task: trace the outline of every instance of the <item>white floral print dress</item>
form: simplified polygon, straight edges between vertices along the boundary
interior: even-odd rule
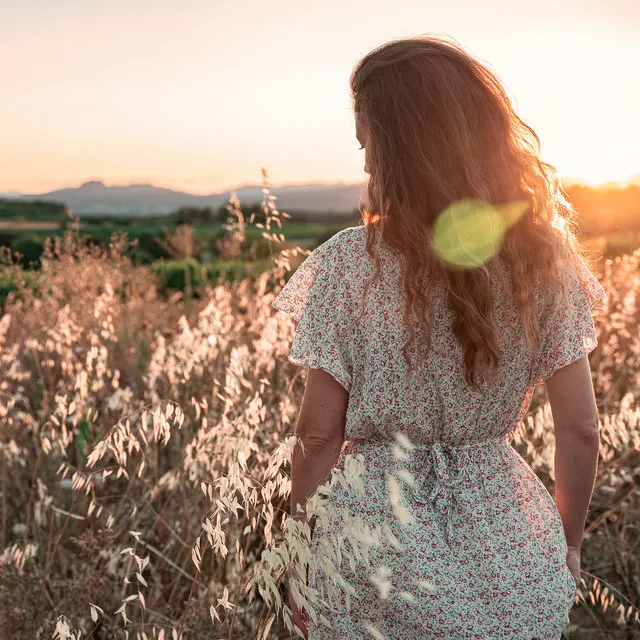
[[[349,393],[344,443],[338,466],[347,454],[364,454],[366,501],[344,491],[335,494],[343,514],[370,517],[372,526],[385,521],[406,550],[401,554],[385,548],[370,556],[372,565],[341,566],[341,574],[358,590],[357,605],[334,602],[328,616],[332,629],[310,620],[309,640],[372,639],[371,626],[386,640],[466,639],[559,640],[576,596],[576,585],[565,561],[567,549],[561,518],[551,495],[527,463],[510,444],[511,433],[526,413],[535,386],[557,370],[590,352],[597,344],[592,312],[594,303],[606,295],[602,287],[576,255],[576,269],[567,276],[567,298],[541,292],[541,348],[533,352],[524,341],[514,300],[503,288],[496,295],[495,311],[500,330],[501,368],[494,384],[474,391],[464,380],[462,349],[450,331],[452,315],[438,285],[432,295],[436,296],[432,345],[427,362],[406,381],[402,345],[408,334],[403,322],[403,304],[398,265],[392,253],[383,254],[382,281],[370,287],[367,315],[357,322],[363,286],[373,266],[365,250],[365,225],[344,229],[316,248],[291,276],[271,305],[298,321],[288,360],[296,364],[328,371]],[[411,526],[399,522],[388,503],[384,472],[396,463],[391,453],[394,432],[400,430],[416,445],[411,470],[418,481],[410,493]],[[419,599],[413,604],[393,595],[383,600],[369,576],[381,562],[390,568],[394,594],[407,591]],[[312,544],[331,533],[315,525]],[[421,580],[436,586],[428,592],[415,587]],[[323,577],[314,571],[308,585],[315,586]]]

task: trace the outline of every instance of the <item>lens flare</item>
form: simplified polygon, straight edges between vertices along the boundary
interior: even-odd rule
[[[525,213],[527,213],[530,207],[530,203],[525,200],[520,200],[498,206],[497,209],[502,216],[507,226],[510,227],[516,224]]]
[[[434,225],[433,243],[437,255],[445,263],[463,268],[471,268],[480,266],[496,254],[507,226],[505,221],[495,207],[480,200],[470,199],[464,199],[456,202],[447,207],[438,217]]]
[[[482,265],[498,253],[504,236],[508,228],[516,224],[529,208],[529,203],[524,200],[516,201],[503,205],[495,206],[477,199],[462,199],[445,208],[435,221],[433,239],[434,248],[439,259],[447,264],[463,268],[473,268]]]

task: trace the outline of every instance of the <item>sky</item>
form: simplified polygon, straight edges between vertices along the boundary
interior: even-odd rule
[[[97,178],[108,184],[150,183],[203,194],[261,180],[261,166],[267,170],[271,184],[354,182],[364,180],[364,152],[358,149],[348,87],[349,76],[358,59],[376,46],[392,39],[431,33],[450,36],[496,71],[514,101],[518,114],[540,135],[543,159],[555,165],[562,176],[588,184],[628,180],[640,174],[640,1],[636,0],[405,0],[327,0],[320,2],[277,0],[0,0],[0,192],[39,193]]]

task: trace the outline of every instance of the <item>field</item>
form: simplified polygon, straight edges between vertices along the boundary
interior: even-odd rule
[[[180,291],[189,296],[199,296],[200,287],[217,282],[252,276],[270,269],[273,264],[270,254],[271,243],[263,237],[264,229],[254,225],[248,225],[245,230],[245,247],[225,256],[219,248],[228,234],[222,224],[174,226],[162,221],[126,225],[88,224],[79,220],[73,231],[106,250],[114,234],[124,234],[130,242],[126,252],[135,264],[147,266],[158,277],[157,290],[164,296]],[[4,228],[6,235],[0,241],[27,270],[24,275],[30,283],[40,278],[40,261],[48,238],[62,238],[66,232],[54,223],[42,221],[28,223],[0,220],[0,237]],[[298,222],[285,220],[273,233],[282,233],[284,237],[281,247],[312,249],[338,231],[348,226],[359,224],[359,220],[350,219],[340,222]],[[630,231],[613,233],[603,236],[582,237],[583,243],[599,258],[613,258],[632,251],[640,245],[640,233]],[[0,264],[0,306],[9,292],[17,290],[15,271]]]
[[[159,276],[158,288],[163,293],[187,290],[191,284],[204,285],[221,277],[228,279],[247,276],[270,268],[270,241],[264,237],[265,230],[256,224],[247,224],[244,230],[242,247],[227,247],[230,233],[223,223],[211,224],[177,225],[166,219],[153,219],[133,224],[110,222],[97,223],[78,218],[72,225],[74,233],[82,235],[89,242],[106,250],[114,234],[125,235],[130,242],[126,253],[136,265],[145,265]],[[8,220],[0,220],[0,250],[9,251],[29,272],[27,277],[32,281],[38,279],[41,259],[48,238],[62,238],[67,230],[55,222]],[[286,246],[312,248],[346,226],[357,224],[357,220],[303,222],[284,220],[272,233],[282,233],[286,239]],[[0,305],[8,293],[17,289],[13,270],[5,268],[0,264]]]
[[[20,265],[8,266],[15,288],[5,301],[0,330],[2,369],[0,376],[0,488],[1,492],[0,631],[1,640],[147,638],[288,638],[284,572],[290,561],[317,562],[307,551],[309,529],[288,519],[289,467],[295,423],[304,385],[304,373],[286,360],[295,325],[269,306],[291,266],[301,259],[293,240],[312,237],[292,225],[286,232],[287,250],[280,237],[267,233],[272,259],[249,277],[203,283],[196,297],[177,291],[161,296],[159,275],[130,259],[126,240],[114,238],[107,250],[87,245],[72,232],[60,237],[45,256],[36,283]],[[596,317],[599,345],[590,357],[601,420],[601,459],[583,547],[581,592],[572,611],[566,638],[640,638],[637,606],[640,599],[640,315],[640,249],[598,262],[599,277],[608,294],[604,310]],[[538,388],[528,417],[517,430],[516,448],[553,494],[553,427],[543,388]]]

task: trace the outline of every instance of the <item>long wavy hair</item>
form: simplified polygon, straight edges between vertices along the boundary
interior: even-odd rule
[[[357,63],[349,80],[354,113],[365,123],[368,177],[362,214],[367,230],[366,250],[374,262],[374,272],[365,287],[362,300],[363,313],[370,285],[381,273],[379,246],[383,243],[402,258],[402,284],[405,296],[404,318],[410,332],[402,351],[410,372],[413,366],[409,356],[416,339],[413,317],[422,318],[419,343],[429,351],[433,310],[429,304],[429,290],[436,277],[443,280],[453,314],[453,332],[464,350],[465,380],[478,388],[478,375],[491,379],[501,359],[493,311],[497,259],[507,266],[527,343],[534,349],[539,346],[538,306],[534,288],[554,285],[564,286],[561,275],[563,266],[568,267],[572,248],[574,256],[584,252],[577,241],[572,208],[565,198],[554,167],[540,159],[538,135],[516,113],[498,77],[454,41],[437,36],[419,36],[390,41],[372,50]],[[433,245],[433,228],[437,217],[453,203],[472,198],[495,206],[524,201],[527,211],[507,229],[497,253],[481,265],[465,269],[439,260]]]

